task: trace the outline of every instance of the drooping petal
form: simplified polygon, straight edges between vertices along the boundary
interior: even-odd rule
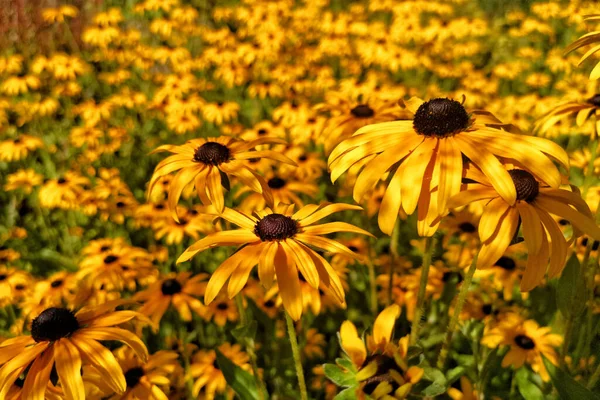
[[[402,207],[406,214],[410,215],[415,211],[421,194],[425,172],[429,164],[435,163],[435,150],[439,141],[436,139],[429,139],[420,144],[410,155],[406,157],[396,172],[402,175],[401,189]]]
[[[193,180],[196,175],[204,166],[199,165],[194,166],[182,169],[178,172],[170,183],[168,195],[168,206],[171,212],[171,216],[175,221],[179,222],[177,211],[177,204],[184,188],[187,185]]]
[[[354,205],[341,203],[335,203],[326,205],[317,211],[308,216],[304,218],[299,220],[302,227],[306,227],[311,224],[320,220],[334,213],[349,210],[362,210],[362,207]]]
[[[260,256],[259,263],[258,271],[259,279],[261,283],[266,290],[270,289],[272,285],[274,280],[275,268],[274,266],[275,262],[282,262],[283,258],[285,255],[277,242],[265,244],[264,249]],[[281,251],[281,255],[276,259],[276,253]]]
[[[145,345],[134,333],[124,329],[115,327],[95,327],[93,328],[83,328],[77,331],[73,336],[79,339],[83,339],[107,341],[120,341],[130,347],[143,362],[148,358],[148,351]]]
[[[477,268],[480,269],[487,268],[493,265],[504,253],[508,247],[513,237],[518,225],[519,217],[516,208],[511,207],[503,217],[498,221],[499,229],[492,237],[482,244],[478,257],[477,264]]]
[[[553,198],[540,193],[533,202],[542,209],[552,214],[557,215],[569,221],[578,229],[594,238],[596,240],[600,240],[600,228],[596,225],[595,221],[565,204]]]
[[[78,400],[84,400],[86,397],[84,385],[81,373],[81,358],[78,349],[67,339],[60,339],[54,343],[55,348],[56,370],[67,399]]]
[[[381,203],[378,215],[378,224],[382,232],[391,236],[398,216],[401,204],[401,181],[402,175],[396,171],[389,183]]]
[[[546,212],[536,207],[535,209],[542,223],[550,235],[550,251],[551,255],[550,260],[550,264],[548,268],[548,277],[551,279],[559,275],[565,264],[568,254],[568,245],[560,229],[553,218]]]
[[[228,295],[230,299],[232,298],[240,292],[248,281],[249,275],[253,268],[258,264],[260,255],[264,248],[264,244],[259,244],[257,245],[253,245],[247,246],[248,250],[245,253],[245,257],[239,265],[233,272],[229,279],[228,290]]]
[[[451,137],[439,141],[438,158],[440,165],[438,193],[438,209],[440,213],[444,213],[446,209],[448,199],[460,191],[463,169],[462,154]]]
[[[288,256],[292,258],[296,267],[307,281],[307,283],[315,289],[319,289],[319,275],[314,263],[309,254],[292,239],[279,242]]]
[[[39,400],[45,400],[45,392],[49,382],[52,369],[54,362],[54,346],[49,346],[33,363],[30,368],[24,383],[21,397],[24,399]]]
[[[501,198],[497,197],[488,203],[485,208],[479,223],[478,231],[481,242],[485,242],[497,232],[500,227],[499,222],[506,213],[510,206]]]
[[[30,363],[49,346],[49,342],[41,342],[25,349],[18,355],[13,358],[0,368],[0,398],[5,398],[8,391],[18,376],[14,376],[13,372],[21,368],[25,368]]]
[[[215,167],[211,169],[211,170],[207,177],[207,193],[208,197],[211,201],[212,205],[216,208],[217,212],[221,213],[224,208],[224,200],[223,189],[221,183],[221,174],[219,169]]]
[[[469,204],[473,202],[487,199],[491,199],[498,196],[498,194],[495,190],[490,187],[482,185],[469,185],[469,189],[461,192],[448,200],[447,207],[451,209],[462,207]]]
[[[123,393],[126,389],[126,383],[124,375],[120,366],[112,353],[106,348],[95,340],[91,340],[86,338],[80,338],[75,335],[69,339],[78,349],[81,357],[87,364],[91,364],[103,377],[106,384],[114,391],[118,393]]]
[[[520,289],[523,293],[531,290],[540,284],[546,272],[548,265],[549,251],[549,247],[545,232],[544,232],[539,252],[536,254],[530,254],[529,253],[525,271],[521,280]],[[524,238],[528,246],[527,237]]]
[[[528,204],[520,201],[517,205],[517,209],[521,218],[523,233],[527,247],[529,256],[536,254],[540,251],[542,244],[542,239],[546,234],[544,230],[540,219],[534,208]]]
[[[279,293],[286,311],[294,321],[298,321],[302,314],[303,309],[302,292],[298,272],[291,259],[291,255],[286,255],[286,262],[275,262],[275,268],[279,289]]]
[[[473,163],[479,167],[489,180],[492,185],[500,195],[508,204],[513,205],[516,200],[516,190],[512,179],[505,168],[496,157],[479,144],[469,140],[461,135],[455,137],[458,142],[461,150]]]
[[[323,235],[332,233],[337,232],[349,232],[362,234],[367,235],[373,237],[373,235],[367,231],[345,222],[331,222],[327,223],[318,225],[314,225],[303,228],[303,232],[308,234],[315,235]]]

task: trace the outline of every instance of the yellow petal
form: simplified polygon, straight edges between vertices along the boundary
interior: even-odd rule
[[[187,185],[193,180],[196,175],[204,166],[198,165],[187,168],[181,169],[175,176],[171,182],[169,187],[168,200],[168,206],[171,212],[172,217],[175,221],[179,222],[177,211],[177,204],[184,188]]]
[[[464,154],[476,165],[482,170],[498,193],[508,204],[513,205],[516,200],[516,192],[514,184],[510,176],[507,171],[497,158],[477,143],[475,143],[460,135],[454,136],[458,143],[459,147]]]
[[[81,357],[88,364],[93,365],[100,375],[104,378],[104,382],[114,391],[118,393],[123,393],[126,389],[126,383],[124,375],[119,364],[111,352],[97,341],[88,339],[80,338],[75,335],[69,339],[78,349]]]
[[[522,278],[520,288],[523,293],[531,290],[540,284],[546,272],[548,264],[549,250],[548,241],[544,232],[539,252],[536,254],[528,254],[528,258],[525,271]],[[528,246],[527,237],[524,237]]]
[[[344,351],[351,359],[354,364],[358,367],[362,366],[366,358],[366,350],[364,342],[359,336],[355,326],[351,321],[344,321],[341,326],[340,331],[340,337],[341,345]]]
[[[221,184],[221,178],[220,171],[217,167],[213,167],[207,177],[207,192],[208,196],[211,201],[212,205],[216,208],[217,212],[221,213],[224,208],[224,201],[223,188]]]
[[[84,339],[106,341],[120,341],[129,346],[141,360],[145,362],[148,357],[148,351],[144,343],[133,333],[124,329],[113,327],[95,327],[93,328],[83,328],[77,331],[74,337],[80,339]]]
[[[375,321],[373,329],[373,337],[374,341],[377,346],[384,346],[388,343],[390,343],[392,333],[396,320],[400,315],[401,309],[396,303],[387,307],[381,312],[379,314]]]
[[[485,242],[497,232],[499,228],[499,223],[504,215],[506,214],[510,206],[501,198],[497,197],[489,202],[485,207],[479,223],[478,231],[481,242]]]
[[[86,398],[84,385],[81,373],[81,358],[77,349],[68,339],[61,339],[55,342],[55,352],[56,368],[61,385],[65,393],[66,399],[81,400]]]
[[[462,155],[452,138],[447,138],[439,141],[439,147],[437,159],[440,164],[438,196],[438,211],[443,214],[446,210],[446,205],[449,198],[460,192],[463,168]]]
[[[562,202],[558,201],[553,198],[540,193],[534,201],[534,204],[538,206],[542,209],[552,214],[557,215],[569,221],[578,229],[594,238],[596,240],[600,240],[600,228],[596,225],[595,221],[570,207]]]
[[[534,208],[550,236],[551,241],[550,246],[550,251],[551,255],[550,260],[550,264],[548,268],[548,277],[551,279],[559,275],[565,264],[568,253],[568,249],[569,247],[560,229],[553,218],[546,212],[538,208]]]
[[[408,215],[412,214],[416,209],[423,185],[423,179],[428,165],[435,163],[436,156],[435,151],[438,143],[438,139],[433,139],[429,138],[421,143],[412,153],[403,160],[397,172],[402,175],[401,190],[402,208]]]
[[[275,268],[279,289],[279,293],[286,311],[293,320],[297,321],[301,318],[303,307],[302,292],[298,272],[292,262],[289,255],[286,258],[286,262],[275,262]]]
[[[249,275],[252,270],[258,263],[260,254],[263,249],[262,243],[257,245],[251,245],[246,248],[253,249],[246,252],[243,260],[233,272],[229,280],[228,289],[228,295],[230,299],[239,293],[248,281]]]
[[[401,182],[402,174],[396,171],[389,183],[381,203],[378,215],[378,224],[382,232],[391,236],[398,216],[401,204]]]
[[[304,218],[299,220],[302,227],[306,227],[309,225],[334,213],[349,210],[362,210],[362,207],[348,204],[340,203],[326,205],[317,211],[308,216]]]
[[[309,285],[315,289],[319,289],[319,275],[315,266],[314,262],[308,253],[307,253],[293,240],[285,240],[280,242],[280,244],[286,253],[287,257],[292,259],[296,267],[306,280]]]
[[[204,299],[204,303],[207,305],[211,303],[218,294],[236,268],[238,268],[243,261],[249,256],[255,252],[257,246],[245,246],[239,250],[223,262],[213,273],[207,285]]]
[[[482,244],[478,257],[477,264],[477,268],[481,269],[490,267],[502,256],[508,247],[513,237],[518,225],[519,218],[517,210],[511,207],[499,222],[499,228],[495,235]]]
[[[24,383],[21,398],[35,400],[44,400],[47,386],[50,379],[50,375],[54,364],[54,346],[50,346],[38,357],[34,361],[30,368]]]
[[[536,254],[539,252],[542,245],[542,239],[546,234],[542,226],[540,218],[533,207],[524,202],[519,202],[517,205],[517,209],[521,218],[523,233],[527,247],[529,256]]]
[[[190,259],[197,253],[206,249],[218,246],[231,246],[251,243],[259,241],[259,239],[253,232],[241,229],[243,230],[236,230],[216,232],[211,234],[196,242],[191,246],[178,258],[177,263],[181,263]]]
[[[481,185],[468,185],[468,190],[463,191],[456,195],[452,197],[448,200],[447,207],[451,209],[456,208],[462,207],[476,201],[493,198],[498,196],[497,192],[490,187]]]

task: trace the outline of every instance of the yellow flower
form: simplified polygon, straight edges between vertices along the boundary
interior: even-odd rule
[[[6,398],[7,392],[18,377],[31,365],[24,382],[22,398],[42,398],[53,367],[55,366],[59,381],[67,399],[85,399],[85,393],[81,370],[82,365],[93,365],[113,392],[123,393],[126,389],[126,382],[124,374],[111,352],[97,341],[120,341],[131,347],[141,359],[146,360],[148,354],[145,344],[132,332],[114,326],[143,316],[135,311],[111,311],[125,302],[119,300],[106,303],[94,308],[84,308],[75,313],[69,309],[52,307],[45,310],[34,319],[31,326],[31,334],[8,339],[0,344],[0,398]]]
[[[576,117],[576,125],[581,128],[587,120],[593,115],[594,117],[594,123],[597,124],[600,107],[600,94],[596,94],[585,101],[573,101],[562,104],[555,107],[536,121],[534,129],[534,132],[543,135],[553,126],[558,122],[570,116],[575,115]],[[597,129],[592,130],[591,139],[594,140],[597,133]]]
[[[474,390],[473,385],[465,376],[461,376],[460,381],[461,390],[454,388],[448,388],[448,395],[454,400],[479,400],[479,395],[477,390]]]
[[[419,382],[424,373],[421,368],[414,366],[409,367],[407,363],[408,337],[401,338],[396,345],[392,340],[392,334],[396,320],[399,316],[401,311],[400,307],[394,304],[384,309],[377,317],[374,324],[372,335],[367,335],[367,346],[359,336],[357,329],[351,321],[343,321],[340,331],[340,340],[342,348],[351,360],[358,370],[356,377],[361,384],[361,391],[376,399],[403,399],[407,397],[415,383]],[[392,385],[397,385],[397,390],[393,389]]]
[[[56,8],[44,8],[42,11],[42,17],[45,22],[49,23],[53,23],[57,22],[60,23],[65,21],[65,17],[74,18],[78,13],[78,9],[71,5],[63,5]]]
[[[414,120],[386,122],[367,126],[360,129],[350,138],[338,145],[329,158],[329,166],[333,183],[354,164],[367,161],[354,186],[354,200],[359,203],[366,193],[389,174],[390,180],[382,202],[378,218],[380,229],[390,235],[401,208],[409,215],[419,206],[417,215],[419,236],[432,236],[440,223],[440,216],[445,214],[448,199],[460,191],[463,172],[463,155],[480,168],[504,200],[511,205],[516,202],[516,193],[509,174],[496,157],[506,157],[516,160],[551,187],[559,187],[560,173],[546,154],[556,159],[568,168],[568,156],[562,148],[553,142],[539,138],[509,133],[497,128],[504,126],[487,112],[474,112],[470,116],[460,102],[443,98],[438,98],[425,102],[413,97],[405,104],[414,114]]]
[[[337,232],[350,232],[371,235],[367,232],[343,221],[314,225],[318,221],[333,213],[346,210],[360,210],[360,207],[344,204],[326,204],[321,206],[310,204],[293,213],[293,206],[281,206],[275,210],[267,209],[257,212],[255,217],[227,208],[222,212],[222,218],[243,229],[218,232],[209,235],[189,247],[178,259],[178,263],[189,260],[197,253],[216,246],[242,245],[239,250],[220,265],[210,278],[205,295],[205,303],[209,305],[229,279],[228,295],[231,299],[243,288],[253,267],[258,264],[258,272],[261,283],[267,288],[271,287],[276,277],[285,310],[295,320],[300,319],[303,309],[303,302],[299,274],[316,290],[321,285],[332,290],[339,303],[344,304],[344,291],[340,279],[329,263],[309,246],[315,247],[332,253],[344,253],[350,256],[355,256],[353,252],[339,243],[322,235]]]
[[[448,204],[453,209],[475,201],[484,200],[486,204],[478,229],[480,240],[482,244],[477,261],[477,268],[487,268],[493,265],[505,252],[517,231],[520,221],[522,225],[523,234],[528,251],[528,259],[521,283],[521,291],[529,291],[539,285],[548,270],[549,278],[556,277],[565,265],[568,251],[568,244],[552,214],[571,222],[575,229],[600,240],[600,229],[591,217],[591,213],[586,203],[576,194],[566,190],[543,187],[530,172],[519,169],[507,170],[517,194],[515,203],[511,204],[505,201],[491,185],[485,176],[478,172],[473,174],[474,179],[482,183],[467,185],[469,189],[450,199]]]
[[[191,272],[181,272],[177,274],[171,274],[159,280],[146,289],[135,294],[133,299],[144,303],[137,311],[149,317],[154,324],[154,328],[158,328],[161,318],[171,305],[175,308],[183,321],[191,321],[192,317],[191,309],[198,315],[203,315],[205,311],[205,306],[195,297],[204,294],[206,285],[205,281],[208,275],[204,274],[199,274],[193,277]]]
[[[584,35],[572,43],[565,49],[565,53],[567,54],[579,48],[589,45],[594,45],[579,59],[579,64],[583,63],[588,58],[600,50],[600,31],[593,31]],[[597,80],[600,76],[600,62],[598,62],[592,70],[590,74],[590,80]],[[584,16],[584,20],[590,22],[597,22],[600,18],[600,14],[593,14]]]
[[[39,138],[21,133],[17,138],[0,142],[0,161],[8,162],[21,160],[26,157],[31,152],[44,146],[43,141]]]
[[[507,314],[503,320],[495,327],[486,331],[481,341],[484,345],[494,348],[507,345],[510,346],[510,350],[504,357],[502,363],[502,368],[511,365],[516,369],[520,368],[525,363],[531,365],[532,369],[541,376],[543,380],[547,382],[550,378],[542,359],[542,355],[548,359],[553,365],[558,365],[558,356],[554,348],[558,346],[562,343],[563,339],[560,335],[550,333],[551,329],[547,327],[541,327],[533,320],[524,320],[519,316],[515,314]]]
[[[294,163],[283,155],[270,150],[250,150],[259,145],[269,143],[286,143],[279,139],[271,138],[262,138],[248,142],[226,137],[207,139],[194,139],[181,146],[165,145],[159,147],[155,152],[168,151],[175,154],[168,157],[157,165],[149,185],[148,193],[152,193],[153,188],[160,178],[173,172],[178,171],[170,184],[168,198],[168,205],[174,219],[178,221],[176,206],[184,188],[192,182],[197,191],[200,200],[206,205],[213,204],[219,213],[225,208],[222,184],[229,184],[222,179],[230,175],[235,177],[256,192],[262,193],[270,199],[269,189],[264,179],[247,165],[246,160],[253,158],[268,158],[291,164]]]
[[[41,184],[43,180],[43,175],[36,173],[33,169],[30,168],[26,169],[21,169],[12,174],[8,175],[6,184],[4,186],[5,191],[10,191],[19,189],[23,190],[24,193],[29,194],[32,192],[33,187]]]

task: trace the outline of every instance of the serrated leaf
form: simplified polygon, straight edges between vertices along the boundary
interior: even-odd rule
[[[530,372],[525,368],[521,368],[516,372],[515,377],[520,394],[527,400],[544,400],[544,395],[540,388],[536,384],[532,382],[529,378]]]
[[[350,371],[344,370],[339,366],[334,364],[329,363],[323,365],[324,371],[325,376],[334,383],[338,386],[343,387],[351,386],[359,383],[356,380],[355,374]]]
[[[242,369],[231,361],[216,348],[216,353],[217,363],[225,378],[227,383],[242,400],[256,400],[259,398],[258,393],[258,389],[256,386],[254,378],[251,374]]]
[[[551,382],[556,389],[563,400],[600,400],[600,396],[595,394],[585,387],[573,379],[570,375],[554,365],[543,356],[542,357],[546,368],[551,378]]]
[[[559,279],[557,287],[557,305],[561,313],[564,317],[571,315],[575,317],[581,314],[585,307],[586,297],[585,282],[583,277],[580,262],[574,253],[569,259]]]

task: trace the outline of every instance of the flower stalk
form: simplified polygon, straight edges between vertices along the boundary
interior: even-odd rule
[[[296,334],[293,320],[286,311],[285,315],[288,331],[288,333],[292,350],[299,386],[301,397],[302,400],[308,400],[308,395],[300,353]]]
[[[421,320],[424,313],[424,305],[429,272],[432,260],[433,251],[437,245],[437,238],[434,236],[426,238],[425,251],[421,268],[421,275],[416,307],[411,327],[410,340],[410,344],[414,346],[418,341],[421,324]]]

